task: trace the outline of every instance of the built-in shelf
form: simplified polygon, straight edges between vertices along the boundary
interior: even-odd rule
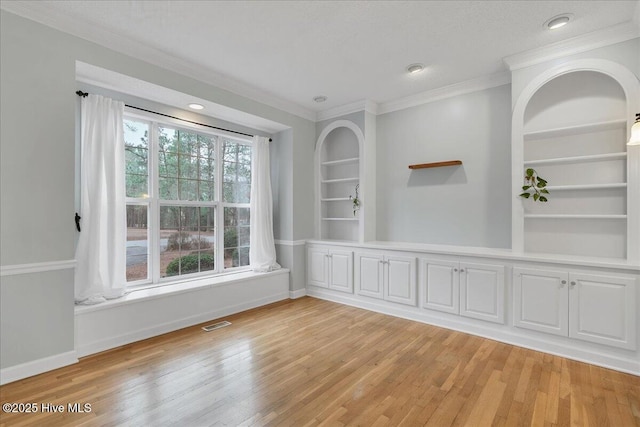
[[[348,159],[343,159],[330,161],[326,161],[321,163],[322,166],[333,166],[337,165],[354,164],[359,162],[359,158],[346,158]]]
[[[584,190],[612,189],[623,189],[627,187],[627,183],[611,183],[607,184],[593,184],[571,185],[547,186],[546,188],[550,191],[561,191]]]
[[[452,160],[450,161],[435,162],[431,163],[418,164],[408,165],[409,169],[420,169],[429,168],[440,167],[449,166],[462,165],[462,161],[458,160]]]
[[[351,200],[351,199],[347,197],[343,197],[341,198],[322,198],[321,201],[326,202],[334,202],[347,201]]]
[[[323,221],[358,221],[358,218],[335,217],[325,217],[327,218],[322,218]]]
[[[592,123],[581,125],[562,127],[551,129],[538,131],[528,132],[524,134],[524,141],[571,135],[616,129],[622,126],[626,126],[627,122],[624,118],[619,120],[615,120],[602,122]]]
[[[596,214],[527,214],[523,217],[530,219],[626,219],[627,215]]]
[[[338,183],[347,182],[354,182],[359,181],[359,178],[355,177],[351,178],[346,178],[334,179],[322,180],[321,182],[324,184]]]
[[[623,160],[627,158],[627,152],[623,152],[619,153],[612,153],[593,155],[569,157],[555,158],[525,161],[524,166],[539,166],[543,165],[566,164],[586,163],[593,162],[615,160]]]

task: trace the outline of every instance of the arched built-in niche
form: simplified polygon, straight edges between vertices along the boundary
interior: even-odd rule
[[[637,259],[639,234],[638,202],[640,187],[638,180],[638,150],[627,146],[626,142],[634,111],[638,109],[640,90],[637,78],[630,71],[618,64],[602,60],[581,60],[566,64],[547,71],[531,81],[524,89],[514,107],[513,124],[513,249],[517,251],[626,259]],[[540,203],[517,197],[523,183],[524,170],[533,168],[549,182],[549,203]]]
[[[316,201],[316,237],[325,240],[337,240],[362,241],[363,233],[364,206],[354,214],[352,201],[348,196],[355,196],[355,188],[359,185],[358,192],[359,198],[363,200],[364,192],[361,176],[361,155],[364,142],[364,136],[360,128],[351,121],[343,120],[333,122],[323,129],[317,141],[315,153]]]

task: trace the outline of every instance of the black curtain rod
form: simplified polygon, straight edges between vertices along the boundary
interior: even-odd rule
[[[205,127],[228,132],[232,133],[246,136],[253,137],[254,135],[232,130],[218,127],[189,120],[177,117],[154,111],[146,109],[125,104],[125,106],[134,109],[158,115],[190,123]],[[75,92],[79,96],[84,97],[88,96],[88,93],[79,90]],[[272,140],[270,137],[269,139],[270,143]]]

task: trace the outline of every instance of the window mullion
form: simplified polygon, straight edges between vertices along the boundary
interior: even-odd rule
[[[152,122],[150,125],[150,151],[149,160],[150,210],[149,215],[150,239],[149,246],[150,274],[153,284],[158,283],[160,279],[160,223],[159,200],[159,169],[158,165],[159,147],[159,139],[158,123]]]
[[[223,192],[224,188],[223,179],[223,137],[218,137],[215,146],[215,176],[216,182],[215,197],[216,205],[215,214],[216,220],[215,233],[216,237],[215,260],[216,271],[221,272],[224,270],[224,231],[223,198]]]

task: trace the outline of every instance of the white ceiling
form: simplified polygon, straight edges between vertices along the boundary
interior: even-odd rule
[[[235,92],[289,111],[298,108],[312,114],[363,100],[386,103],[461,82],[490,76],[507,70],[503,61],[505,57],[632,21],[637,29],[640,1],[261,1],[57,1],[2,1],[2,8],[114,49],[218,85]],[[551,32],[542,26],[552,16],[568,12],[574,15],[572,23],[560,29]],[[405,67],[414,62],[425,63],[426,71],[417,75],[407,75]],[[320,105],[312,100],[315,95],[325,95],[329,99]]]

